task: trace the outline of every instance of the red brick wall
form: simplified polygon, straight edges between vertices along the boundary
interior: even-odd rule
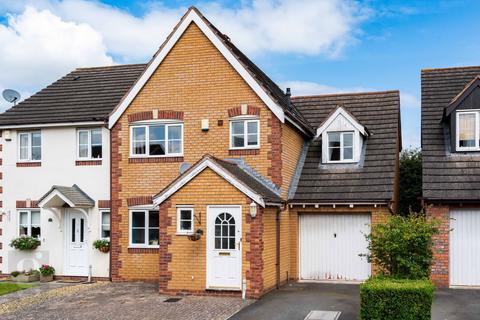
[[[434,236],[433,257],[433,262],[431,270],[431,280],[439,287],[449,287],[449,228],[450,230],[449,221],[449,206],[432,206],[427,208],[427,215],[428,215],[436,219],[440,222],[439,230],[439,234]]]

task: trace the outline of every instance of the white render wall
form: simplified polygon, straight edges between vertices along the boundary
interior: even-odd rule
[[[29,262],[25,263],[23,259],[35,261],[34,264],[47,263],[53,265],[56,270],[56,275],[69,275],[64,273],[65,267],[64,263],[66,242],[64,222],[60,222],[56,216],[48,209],[41,209],[41,246],[32,252],[21,252],[9,247],[10,240],[18,236],[18,211],[16,207],[16,201],[30,199],[35,201],[48,192],[53,185],[71,186],[76,184],[95,201],[95,207],[88,210],[87,248],[92,268],[93,276],[104,277],[109,277],[109,254],[102,253],[92,248],[92,242],[100,238],[100,217],[97,200],[110,200],[110,134],[108,129],[102,128],[103,161],[101,166],[76,166],[77,154],[77,127],[57,127],[55,128],[40,128],[42,141],[42,154],[41,167],[17,167],[18,150],[17,139],[17,131],[11,130],[11,141],[6,141],[1,137],[3,164],[0,169],[3,174],[3,193],[2,197],[3,205],[2,227],[3,233],[0,240],[3,244],[3,248],[0,252],[4,262],[0,265],[0,269],[4,274],[29,268]]]

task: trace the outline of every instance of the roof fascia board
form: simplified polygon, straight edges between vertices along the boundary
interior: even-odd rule
[[[265,207],[265,203],[262,197],[244,185],[242,184],[225,170],[219,166],[209,159],[206,159],[195,167],[192,171],[168,188],[164,193],[154,197],[153,202],[154,206],[158,206],[190,181],[194,178],[205,169],[208,167],[218,174],[228,182],[263,207]]]
[[[158,67],[192,22],[194,22],[205,35],[214,45],[247,83],[267,106],[279,119],[283,124],[285,120],[284,111],[266,92],[250,74],[230,51],[214,33],[201,17],[197,13],[194,9],[190,11],[185,18],[153,59],[144,72],[111,114],[109,120],[109,128],[112,128],[153,74]]]
[[[106,122],[98,121],[92,121],[90,122],[71,122],[61,123],[41,124],[37,124],[15,125],[6,125],[0,126],[0,129],[14,129],[33,128],[41,128],[54,127],[85,126],[100,125],[104,125],[105,123]]]
[[[318,138],[332,123],[339,115],[341,115],[345,117],[361,134],[365,136],[366,135],[366,131],[364,126],[358,123],[358,121],[353,118],[344,108],[340,107],[338,107],[336,111],[320,126],[317,130],[316,138]]]
[[[304,134],[308,137],[311,137],[311,134],[308,133],[302,128],[294,121],[291,118],[287,116],[285,116],[285,120],[289,122]]]

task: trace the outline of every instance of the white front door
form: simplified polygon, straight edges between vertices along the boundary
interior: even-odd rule
[[[242,258],[242,249],[241,245],[242,239],[242,221],[241,206],[207,206],[207,289],[228,290],[241,290]]]
[[[66,270],[65,274],[75,276],[88,276],[88,246],[87,248],[88,241],[87,237],[88,233],[87,228],[87,217],[80,211],[73,209],[68,209],[66,217]]]
[[[458,209],[450,212],[450,256],[450,284],[454,286],[480,286],[480,209]]]
[[[367,242],[364,235],[369,233],[370,215],[360,214],[301,214],[300,219],[300,278],[304,280],[336,280],[359,281],[367,279],[371,273],[371,266],[364,257],[358,255],[367,253]]]

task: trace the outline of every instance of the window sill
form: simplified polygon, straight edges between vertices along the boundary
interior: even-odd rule
[[[16,165],[18,167],[41,167],[41,162],[35,161],[36,162],[31,161],[33,162],[17,162]]]
[[[90,159],[92,160],[76,160],[75,165],[78,166],[98,166],[102,165],[102,159],[98,159],[96,160]]]
[[[130,157],[129,159],[129,163],[164,163],[177,162],[181,162],[185,161],[183,156],[168,156],[166,157]]]
[[[230,149],[229,151],[229,155],[257,155],[260,153],[260,149],[258,148],[248,148],[243,149]]]
[[[195,234],[192,230],[191,232],[176,232],[176,234],[174,235],[179,236],[191,236]]]

